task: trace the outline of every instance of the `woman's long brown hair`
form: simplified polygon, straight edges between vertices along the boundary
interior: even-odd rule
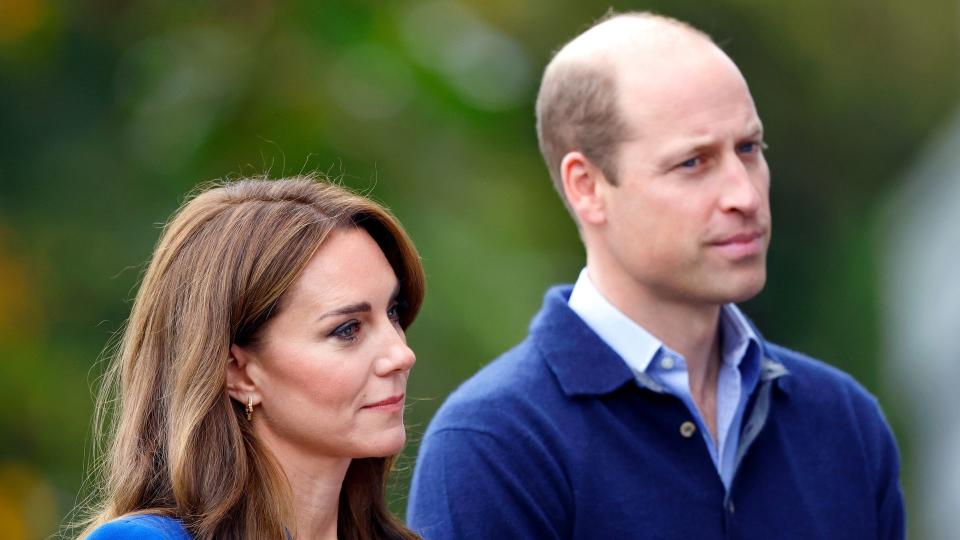
[[[280,300],[329,233],[338,228],[356,226],[367,230],[383,251],[399,279],[404,310],[399,321],[405,329],[417,315],[424,293],[424,274],[414,246],[395,218],[381,206],[341,187],[309,176],[281,180],[249,179],[212,185],[184,203],[166,226],[145,273],[130,316],[100,391],[95,416],[95,443],[94,504],[81,536],[107,521],[124,515],[144,513],[177,517],[195,538],[280,539],[295,531],[288,482],[269,451],[257,439],[244,416],[243,406],[227,397],[226,368],[231,343],[251,340],[275,312]],[[355,458],[348,469],[339,501],[338,535],[341,540],[417,538],[385,506],[386,481],[394,458]]]

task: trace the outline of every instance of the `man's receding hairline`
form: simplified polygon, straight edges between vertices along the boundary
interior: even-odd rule
[[[555,188],[576,222],[576,217],[565,196],[561,168],[563,156],[572,151],[579,151],[600,170],[611,185],[617,185],[618,144],[632,135],[621,108],[618,88],[626,65],[632,70],[641,69],[645,58],[654,61],[676,45],[686,48],[697,41],[717,47],[709,35],[682,21],[650,12],[635,12],[617,13],[610,12],[562,46],[553,54],[544,71],[536,101],[536,125],[539,146]]]
[[[630,12],[612,15],[600,21],[568,42],[556,52],[547,67],[548,72],[555,65],[570,63],[576,64],[581,62],[598,63],[605,69],[613,68],[618,61],[617,43],[625,45],[631,41],[637,42],[638,24],[644,25],[642,38],[649,40],[651,44],[674,37],[698,40],[717,46],[708,34],[683,21],[649,12]]]

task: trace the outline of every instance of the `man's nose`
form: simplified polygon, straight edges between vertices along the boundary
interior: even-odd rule
[[[720,205],[722,210],[739,212],[750,215],[756,213],[762,204],[765,186],[766,178],[762,178],[762,170],[754,170],[757,166],[753,164],[746,164],[736,153],[727,158],[722,171],[722,190],[720,194]]]

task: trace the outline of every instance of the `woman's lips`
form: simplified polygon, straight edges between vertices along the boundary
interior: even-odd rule
[[[404,394],[399,394],[371,404],[365,405],[363,409],[387,412],[395,412],[403,409],[404,401]]]

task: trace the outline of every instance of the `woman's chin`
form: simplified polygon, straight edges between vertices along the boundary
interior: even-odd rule
[[[388,457],[400,453],[404,448],[406,441],[406,433],[401,425],[400,428],[379,434],[376,440],[370,441],[371,444],[365,448],[362,455],[355,457]]]

